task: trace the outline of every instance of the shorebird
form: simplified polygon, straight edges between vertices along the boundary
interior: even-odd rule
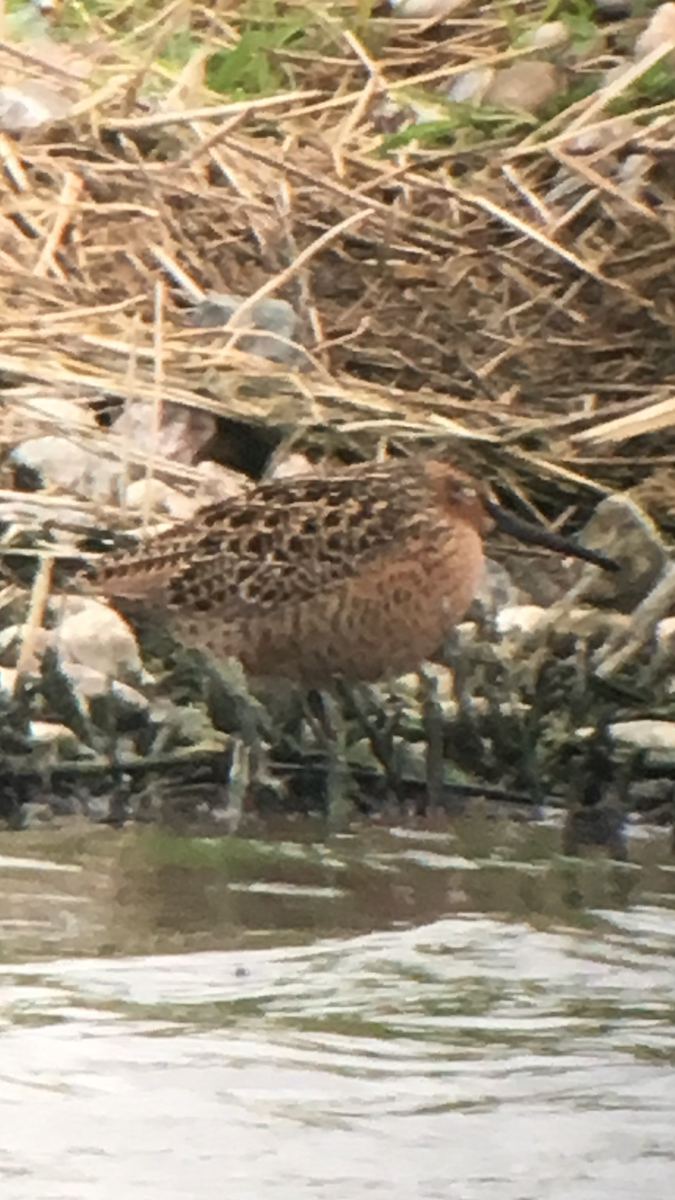
[[[502,508],[489,488],[447,461],[446,457],[419,454],[378,464],[339,468],[326,477],[299,477],[261,483],[245,495],[204,508],[193,519],[140,544],[135,550],[105,557],[88,570],[88,589],[109,599],[133,624],[140,619],[164,624],[181,643],[224,657],[236,657],[252,678],[292,680],[308,688],[327,687],[332,681],[369,682],[414,670],[435,651],[466,612],[480,584],[484,562],[484,539],[495,526],[526,543],[538,544],[613,570],[613,560],[538,526],[523,522]]]

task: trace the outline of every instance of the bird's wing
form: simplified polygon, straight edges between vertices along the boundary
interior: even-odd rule
[[[161,596],[168,607],[187,606],[206,611],[216,604],[224,619],[243,617],[248,613],[268,611],[287,602],[305,600],[357,575],[360,569],[388,547],[419,536],[423,520],[418,499],[409,487],[392,486],[391,472],[372,470],[368,473],[349,472],[329,478],[300,478],[263,484],[244,497],[223,501],[202,510],[188,523],[166,531],[138,550],[112,559],[97,573],[102,592],[107,595],[141,598],[145,595]]]

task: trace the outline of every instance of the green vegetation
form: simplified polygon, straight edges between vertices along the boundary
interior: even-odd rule
[[[278,51],[291,47],[296,50],[305,50],[309,47],[306,31],[311,19],[309,11],[293,10],[289,13],[277,13],[278,4],[264,6],[270,9],[269,16],[254,18],[242,24],[239,39],[234,47],[217,51],[208,59],[207,82],[211,90],[228,95],[235,99],[272,94],[277,91],[294,87],[294,82],[290,71],[279,55]]]

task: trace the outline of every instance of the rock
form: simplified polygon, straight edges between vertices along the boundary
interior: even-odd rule
[[[41,478],[44,486],[54,486],[70,493],[74,492],[89,499],[110,503],[117,503],[120,474],[120,469],[116,462],[81,445],[63,436],[45,436],[26,440],[13,450],[11,456],[13,461],[36,472]]]
[[[71,400],[49,396],[35,396],[22,401],[22,409],[30,414],[34,413],[38,420],[45,418],[59,427],[59,433],[71,426],[79,427],[86,426],[92,429],[96,428],[96,423],[93,413],[87,404],[79,404]]]
[[[114,433],[127,440],[134,452],[174,461],[191,464],[215,434],[217,421],[212,414],[201,409],[170,402],[163,403],[160,429],[155,431],[155,415],[153,402],[145,400],[136,400],[128,404],[113,426]],[[136,466],[136,473],[145,468]]]
[[[317,466],[309,460],[305,454],[293,452],[278,460],[274,461],[268,473],[268,477],[275,480],[303,476],[317,476]]]
[[[71,683],[78,699],[84,708],[89,699],[111,693],[126,705],[145,710],[149,709],[149,701],[140,691],[124,683],[112,679],[102,671],[82,663],[69,661],[60,663],[61,669]]]
[[[52,638],[63,668],[67,672],[69,664],[76,663],[92,668],[109,679],[117,679],[122,675],[129,673],[140,674],[142,667],[138,644],[131,628],[118,613],[104,604],[90,598],[70,596],[63,600],[61,610],[64,614]]]
[[[605,552],[619,563],[620,570],[616,573],[593,571],[584,576],[584,597],[596,603],[610,602],[622,612],[630,612],[649,594],[660,578],[670,558],[656,527],[641,507],[625,495],[606,497],[597,507],[579,538],[585,545]]]
[[[18,134],[66,118],[72,107],[72,102],[52,88],[47,86],[38,80],[27,80],[19,86],[0,86],[0,128],[9,134]]]
[[[609,726],[609,733],[614,741],[631,747],[636,750],[646,750],[659,752],[659,756],[667,755],[669,759],[675,759],[675,722],[657,719],[636,719],[626,721],[616,722]]]
[[[658,641],[663,647],[672,648],[675,641],[675,616],[665,618],[658,623],[655,630],[656,636]]]
[[[143,511],[149,494],[148,512],[152,513],[161,512],[167,513],[178,521],[188,520],[194,515],[200,504],[199,499],[187,496],[158,478],[149,479],[144,477],[129,484],[126,490],[126,503],[129,508]]]
[[[252,482],[249,476],[210,460],[204,460],[195,466],[201,481],[198,485],[198,492],[199,506],[241,496],[251,487]]]
[[[447,93],[449,99],[454,102],[480,104],[496,73],[494,69],[489,67],[480,67],[462,73],[455,77]]]
[[[534,605],[521,604],[505,606],[498,614],[496,620],[497,631],[503,636],[513,633],[526,634],[530,633],[538,627],[546,618],[546,610],[540,606]]]
[[[110,692],[117,701],[119,706],[123,706],[129,709],[137,709],[145,711],[150,711],[150,705],[148,699],[137,689],[125,683],[114,679],[110,685]],[[143,674],[143,680],[145,681],[154,679],[144,671]]]
[[[0,691],[10,695],[14,693],[17,675],[16,668],[0,667]]]
[[[562,44],[568,41],[570,36],[568,26],[562,21],[549,21],[542,24],[535,29],[527,32],[521,40],[519,44],[530,46],[534,49],[542,49]]]
[[[483,96],[483,103],[487,105],[535,113],[549,100],[563,89],[565,82],[563,73],[551,63],[535,60],[524,60],[502,69],[498,70]]]
[[[57,747],[61,750],[72,752],[76,752],[80,747],[78,740],[70,728],[62,724],[38,720],[29,722],[29,728],[31,739],[36,745],[50,748]]]
[[[304,361],[305,356],[297,347],[287,344],[293,341],[297,320],[293,307],[287,301],[265,298],[254,304],[252,309],[241,318],[241,328],[269,331],[267,335],[247,333],[237,340],[236,347],[247,353],[279,363],[291,364]],[[214,293],[206,296],[193,310],[192,322],[199,327],[214,327],[226,325],[245,298],[239,295]]]
[[[447,16],[466,3],[466,0],[390,0],[391,7],[395,9],[395,15],[406,18],[435,18]]]
[[[594,0],[598,14],[602,17],[612,21],[616,21],[630,17],[633,10],[633,0]]]
[[[634,51],[635,60],[639,61],[656,51],[667,42],[671,41],[675,42],[675,3],[665,3],[655,10],[646,28],[636,40]],[[666,56],[669,63],[675,62],[675,52]]]

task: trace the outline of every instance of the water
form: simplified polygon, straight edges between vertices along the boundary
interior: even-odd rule
[[[350,836],[324,837],[320,828],[296,822],[265,829],[257,839],[191,839],[151,830],[115,830],[74,825],[0,836],[0,1192],[5,1200],[205,1200],[230,1195],[240,1200],[488,1200],[671,1199],[675,1167],[675,870],[665,833],[635,834],[628,864],[560,858],[556,828],[489,821],[478,814],[448,829],[386,830],[367,825]]]

